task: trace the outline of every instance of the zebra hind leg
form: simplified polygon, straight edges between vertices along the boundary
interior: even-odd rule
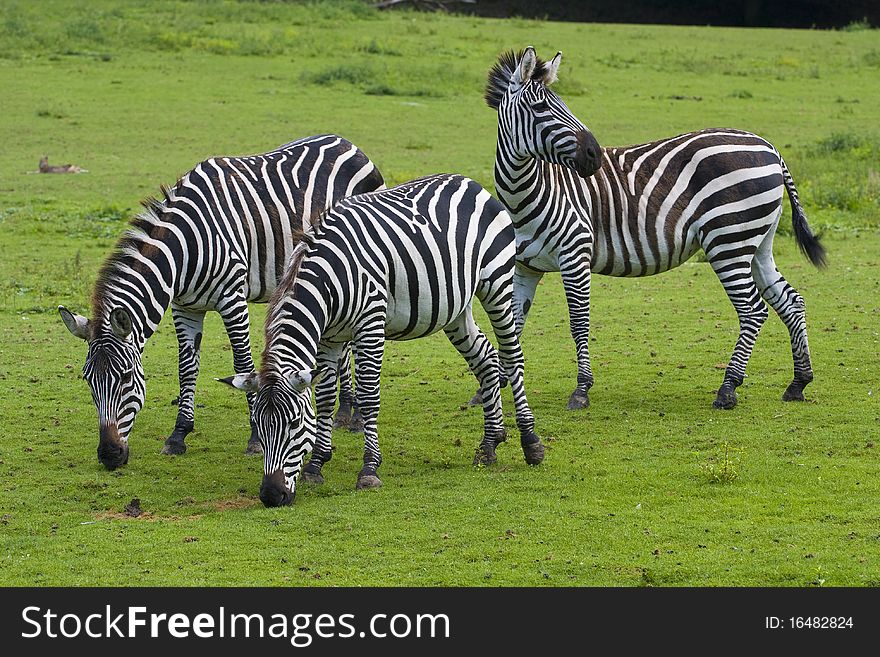
[[[247,302],[243,295],[237,295],[225,301],[225,305],[218,306],[217,310],[221,316],[232,348],[234,369],[237,374],[253,372],[255,368],[252,356],[249,335],[249,319]],[[247,399],[251,433],[245,451],[245,455],[254,455],[263,454],[257,427],[253,419],[253,407],[256,393],[247,393]]]
[[[444,328],[445,334],[466,361],[479,382],[484,413],[484,436],[475,453],[473,465],[490,465],[497,461],[496,447],[506,439],[501,408],[499,378],[500,366],[497,353],[489,341],[473,320],[471,308],[469,307],[458,318]]]
[[[333,428],[344,428],[353,433],[363,433],[363,418],[357,405],[352,383],[350,362],[351,358],[351,350],[349,346],[345,348],[338,364],[339,380],[339,404],[333,424]]]
[[[517,263],[515,267],[513,281],[513,294],[512,309],[514,316],[515,329],[518,339],[522,334],[526,319],[537,291],[537,287],[543,276],[543,272],[537,272]],[[479,388],[468,403],[469,406],[483,406],[482,390]],[[508,383],[508,378],[503,366],[500,371],[500,386],[502,390]]]
[[[509,306],[504,300],[503,288],[500,294],[485,294],[481,300],[492,324],[498,343],[499,357],[511,385],[516,412],[516,422],[519,429],[524,458],[529,465],[538,465],[544,460],[545,448],[535,430],[535,420],[527,401],[524,380],[524,358],[514,325],[514,318]]]
[[[776,312],[789,331],[794,368],[793,380],[788,386],[782,396],[782,401],[804,401],[803,389],[813,380],[813,374],[807,336],[805,304],[803,299],[778,271],[772,253],[772,249],[760,249],[753,264],[753,272],[764,299]]]
[[[737,313],[740,327],[740,332],[722,382],[712,406],[718,409],[731,409],[737,405],[736,388],[742,384],[745,377],[745,370],[761,327],[768,316],[768,310],[761,298],[751,272],[752,257],[740,259],[732,263],[728,260],[719,259],[710,261]]]

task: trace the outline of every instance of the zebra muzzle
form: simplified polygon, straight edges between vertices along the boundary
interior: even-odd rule
[[[597,141],[590,131],[586,130],[582,130],[577,133],[577,150],[575,156],[575,170],[581,177],[586,178],[597,172],[601,166],[601,149]]]
[[[100,435],[97,453],[99,461],[109,470],[113,470],[127,463],[129,456],[129,448],[127,443],[120,438],[118,431],[115,425],[102,425],[100,428]]]
[[[268,475],[264,475],[261,486],[259,496],[265,507],[276,507],[290,505],[293,501],[295,497],[295,493],[291,492],[287,487],[283,470],[279,469]]]

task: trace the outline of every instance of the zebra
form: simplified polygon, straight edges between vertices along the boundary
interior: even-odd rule
[[[382,175],[371,161],[356,145],[334,134],[305,137],[263,154],[241,157],[214,157],[201,162],[180,178],[172,188],[162,187],[163,199],[148,198],[100,270],[94,289],[91,320],[59,306],[59,314],[69,331],[89,344],[83,372],[98,411],[100,434],[98,458],[111,471],[128,462],[128,440],[134,421],[145,401],[145,379],[140,354],[170,305],[179,346],[179,391],[177,421],[163,448],[162,454],[183,454],[186,450],[185,438],[194,428],[194,397],[205,313],[213,309],[220,314],[231,344],[236,373],[254,371],[249,334],[248,301],[265,302],[274,291],[295,246],[297,233],[333,203],[346,196],[385,188]],[[351,385],[342,385],[340,414],[351,413]],[[253,420],[246,453],[259,453],[260,447]]]
[[[665,272],[683,263],[702,248],[739,316],[740,333],[713,406],[723,409],[733,408],[758,331],[769,314],[764,301],[776,311],[790,332],[795,377],[784,392],[783,401],[804,400],[803,389],[813,378],[807,338],[804,300],[777,270],[771,247],[782,211],[783,188],[787,191],[792,209],[793,232],[799,248],[816,267],[825,267],[825,249],[810,229],[789,170],[776,148],[756,134],[734,129],[708,129],[629,147],[601,149],[586,168],[571,156],[573,144],[587,138],[582,125],[549,87],[556,80],[562,53],[544,63],[530,46],[520,53],[504,52],[489,73],[484,99],[499,115],[494,177],[497,195],[513,217],[518,239],[514,310],[517,314],[517,329],[520,333],[544,272],[561,272],[577,354],[577,385],[568,402],[569,410],[589,407],[588,391],[594,382],[588,352],[590,287],[591,273],[614,276],[646,276]]]
[[[270,302],[265,331],[266,338],[260,372],[228,377],[222,381],[256,396],[253,415],[263,441],[264,473],[259,496],[267,507],[292,503],[296,490],[296,480],[308,451],[313,454],[301,474],[303,481],[323,483],[322,467],[332,456],[330,415],[333,407],[336,365],[343,344],[352,341],[355,355],[356,394],[364,422],[363,466],[358,476],[356,489],[382,486],[377,471],[382,461],[377,434],[381,365],[386,340],[406,340],[424,337],[442,329],[476,376],[484,391],[484,436],[474,456],[474,465],[495,463],[497,445],[506,439],[501,411],[499,370],[502,366],[513,390],[517,425],[526,462],[534,466],[544,459],[544,447],[534,429],[535,421],[526,399],[523,377],[524,360],[516,334],[512,307],[516,235],[505,208],[476,182],[460,175],[440,174],[414,180],[390,189],[351,197],[337,204],[301,238],[288,270]],[[476,324],[471,310],[475,295],[485,309],[498,342],[498,353]],[[316,413],[311,404],[311,386],[315,387]]]

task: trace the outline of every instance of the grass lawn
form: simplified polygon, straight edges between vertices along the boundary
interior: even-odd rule
[[[880,586],[880,378],[880,41],[875,30],[799,31],[567,24],[372,10],[363,3],[289,4],[238,2],[0,2],[0,585],[687,585]],[[545,276],[523,336],[529,398],[548,451],[544,465],[526,467],[516,440],[500,448],[498,465],[478,470],[469,465],[483,428],[480,409],[464,407],[476,385],[465,364],[443,336],[387,345],[380,430],[383,488],[356,494],[362,437],[336,431],[336,452],[321,488],[301,486],[293,508],[264,509],[257,498],[262,462],[242,455],[249,432],[244,399],[212,379],[232,373],[231,352],[217,315],[207,316],[195,428],[182,458],[158,454],[176,416],[177,360],[174,328],[168,316],[146,348],[147,402],[134,428],[129,465],[110,473],[98,464],[96,410],[80,374],[86,347],[67,333],[54,308],[60,303],[85,314],[98,267],[143,199],[209,155],[261,152],[300,136],[336,131],[364,148],[392,184],[439,171],[463,172],[491,188],[496,119],[480,98],[486,72],[500,51],[532,44],[543,57],[564,51],[558,91],[603,145],[628,144],[710,126],[746,128],[770,139],[787,159],[812,226],[823,230],[831,266],[819,273],[796,251],[786,208],[774,251],[781,271],[806,299],[815,378],[802,405],[780,402],[792,368],[787,331],[775,315],[764,325],[735,410],[720,413],[710,407],[737,335],[736,316],[711,269],[697,258],[668,274],[642,279],[594,278],[592,352],[596,383],[587,412],[565,411],[576,368],[559,276]],[[45,153],[53,164],[76,163],[88,174],[31,175]],[[254,353],[260,353],[265,306],[252,307]],[[123,510],[135,496],[146,513],[131,519]],[[503,398],[514,428],[509,389]]]

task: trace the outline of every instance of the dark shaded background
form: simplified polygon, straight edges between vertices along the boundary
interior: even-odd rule
[[[476,0],[476,4],[448,2],[447,7],[455,12],[496,17],[520,17],[582,22],[634,23],[799,28],[839,28],[864,19],[874,26],[880,25],[880,0],[616,0]]]

